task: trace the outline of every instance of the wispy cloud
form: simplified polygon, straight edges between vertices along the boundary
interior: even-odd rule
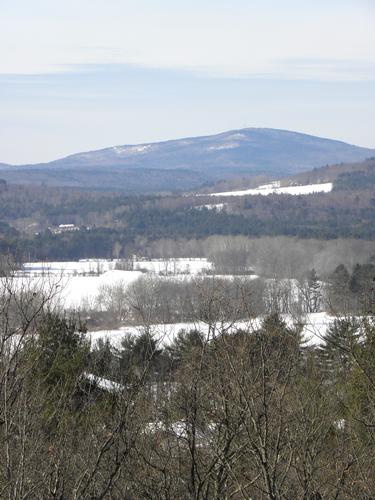
[[[147,0],[132,2],[102,2],[95,0],[66,0],[52,8],[49,0],[20,1],[3,0],[7,6],[0,19],[0,44],[2,51],[0,62],[0,73],[26,74],[71,71],[81,64],[128,64],[141,67],[183,70],[216,77],[264,77],[289,79],[348,80],[366,80],[374,78],[375,50],[375,16],[371,16],[370,8],[364,8],[364,0],[348,0],[325,2],[318,0],[310,5],[294,0],[263,0],[233,0],[229,9],[225,2],[218,1],[215,9],[212,1],[187,3],[162,0],[156,5]]]

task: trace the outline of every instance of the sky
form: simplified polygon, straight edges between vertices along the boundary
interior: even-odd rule
[[[116,145],[140,143],[209,134],[246,127],[268,127],[292,130],[338,139],[364,146],[375,147],[375,0],[131,0],[0,0],[0,162],[19,164],[49,161],[72,153]]]

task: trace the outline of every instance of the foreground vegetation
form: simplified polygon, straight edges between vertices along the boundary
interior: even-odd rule
[[[117,349],[104,342],[89,346],[85,325],[76,317],[69,317],[53,307],[54,287],[46,296],[26,284],[16,290],[11,276],[2,278],[0,301],[0,441],[3,452],[0,456],[0,498],[40,498],[219,499],[370,498],[374,490],[375,362],[375,323],[371,268],[362,267],[349,277],[341,267],[330,282],[330,298],[337,312],[337,318],[325,334],[321,345],[307,347],[302,339],[300,317],[289,327],[281,318],[276,300],[259,327],[229,332],[228,328],[239,316],[252,322],[256,313],[256,293],[252,287],[226,286],[219,280],[198,284],[184,296],[179,289],[180,304],[198,321],[206,325],[205,331],[182,331],[167,345],[153,336],[151,326],[163,306],[167,311],[170,300],[149,284],[130,290],[128,299],[141,327],[139,335],[127,337]]]

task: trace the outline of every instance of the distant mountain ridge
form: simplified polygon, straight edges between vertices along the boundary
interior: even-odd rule
[[[249,128],[230,131],[214,135],[173,140],[155,143],[116,146],[94,151],[75,154],[51,162],[31,165],[13,166],[0,164],[0,176],[9,182],[28,183],[44,183],[49,185],[99,189],[119,189],[135,193],[195,189],[222,179],[227,179],[243,176],[265,175],[276,178],[295,174],[328,164],[360,161],[375,155],[375,149],[362,148],[342,142],[290,131],[262,128]]]

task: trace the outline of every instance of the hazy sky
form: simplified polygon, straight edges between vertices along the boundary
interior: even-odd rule
[[[116,0],[0,0],[0,161],[14,163],[45,161],[75,152],[119,144],[146,142],[195,135],[208,134],[246,126],[283,128],[335,138],[375,148],[375,0]]]

